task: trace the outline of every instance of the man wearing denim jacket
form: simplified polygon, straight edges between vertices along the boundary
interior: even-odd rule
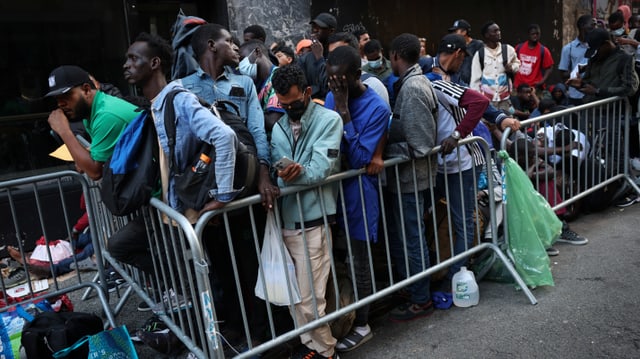
[[[341,117],[335,112],[324,108],[311,100],[312,92],[301,69],[295,65],[286,65],[275,71],[272,79],[272,83],[282,107],[287,112],[273,127],[271,144],[272,160],[276,165],[279,188],[300,185],[311,185],[319,183],[328,176],[339,171],[340,146],[343,134],[343,125]],[[283,240],[294,262],[297,280],[301,296],[301,302],[295,305],[294,319],[299,327],[325,315],[326,302],[325,297],[328,277],[330,272],[331,232],[327,224],[333,222],[336,212],[337,184],[328,184],[323,186],[284,196],[280,206],[283,222]],[[335,351],[336,340],[332,335],[328,323],[299,336],[305,349],[293,358],[337,358]],[[278,162],[282,162],[285,156],[289,163],[281,167]]]
[[[240,72],[246,74],[235,74],[228,67],[236,68],[239,64],[239,49],[233,42],[231,34],[222,26],[218,24],[206,24],[200,26],[193,34],[191,42],[199,67],[194,73],[181,79],[181,85],[212,105],[217,100],[227,100],[237,105],[241,116],[256,144],[258,158],[261,164],[258,188],[262,196],[265,207],[269,208],[277,193],[277,187],[273,186],[269,179],[270,158],[269,153],[269,146],[265,130],[264,114],[258,98],[254,82],[257,75],[257,65],[246,59],[240,64]]]
[[[237,140],[234,131],[207,109],[199,104],[198,98],[187,90],[176,95],[174,99],[176,130],[175,160],[176,168],[183,169],[192,164],[190,163],[203,141],[214,145],[216,149],[215,167],[217,187],[217,192],[214,198],[204,206],[203,211],[217,209],[234,199],[238,192],[233,187]],[[165,95],[173,89],[182,89],[178,82],[166,83],[165,75],[171,67],[171,49],[166,42],[158,37],[142,33],[130,47],[127,53],[127,60],[123,66],[125,79],[131,84],[140,85],[144,96],[152,102],[151,110],[162,150],[160,155],[161,168],[169,168],[162,163],[168,163],[168,152],[167,137],[164,124]],[[184,213],[189,209],[183,207],[174,190],[173,174],[161,169],[163,188],[163,199],[173,208]]]

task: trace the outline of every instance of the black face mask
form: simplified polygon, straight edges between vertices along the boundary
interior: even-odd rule
[[[294,121],[299,121],[303,115],[306,110],[307,105],[304,100],[298,100],[286,106],[285,110],[290,119]]]

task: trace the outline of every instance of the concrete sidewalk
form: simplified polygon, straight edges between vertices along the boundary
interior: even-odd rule
[[[584,247],[561,243],[554,245],[561,253],[551,259],[555,287],[540,287],[533,291],[538,301],[538,305],[531,305],[525,295],[510,285],[484,281],[480,283],[480,304],[475,307],[436,311],[431,317],[400,324],[390,322],[385,316],[371,323],[374,333],[373,340],[353,352],[342,354],[341,358],[519,358],[640,358],[640,276],[638,272],[640,268],[640,204],[622,209],[612,208],[600,213],[582,216],[570,224],[572,229],[590,240]]]
[[[531,305],[525,295],[511,285],[480,281],[480,301],[479,306],[436,311],[431,317],[400,324],[390,322],[385,314],[374,319],[370,322],[375,335],[371,341],[353,352],[341,354],[341,358],[351,359],[360,358],[631,358],[640,358],[640,274],[640,242],[638,226],[640,222],[640,204],[623,209],[612,208],[600,213],[582,216],[570,224],[572,229],[590,240],[584,247],[561,243],[554,245],[561,253],[551,259],[555,287],[538,287],[533,292],[538,301],[538,305]],[[136,308],[140,300],[132,295],[123,311],[116,318],[119,324],[125,324],[130,330],[141,326],[151,314],[138,312]],[[74,298],[77,311],[95,311],[97,305],[94,300],[84,301]],[[154,358],[163,356],[143,345],[135,345],[140,358]],[[111,299],[114,304],[117,296],[112,293]],[[178,358],[186,358],[186,351]]]

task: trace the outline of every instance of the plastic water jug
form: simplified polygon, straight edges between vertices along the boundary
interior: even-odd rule
[[[452,278],[453,302],[457,307],[468,307],[479,304],[479,289],[473,273],[463,266]]]

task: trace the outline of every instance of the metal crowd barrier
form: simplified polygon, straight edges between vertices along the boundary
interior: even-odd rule
[[[95,218],[88,205],[91,241],[95,249],[98,272],[97,277],[101,278],[102,286],[96,282],[84,280],[79,272],[58,275],[52,260],[49,242],[60,239],[72,237],[72,227],[79,218],[70,215],[81,206],[79,202],[69,203],[69,199],[65,195],[66,190],[81,188],[86,199],[91,198],[89,185],[83,176],[71,170],[53,173],[0,182],[0,194],[7,203],[9,210],[8,217],[2,218],[14,228],[10,234],[3,235],[2,250],[8,250],[8,245],[17,248],[20,254],[4,263],[5,269],[9,271],[8,277],[0,276],[1,303],[0,312],[8,311],[19,303],[23,305],[43,299],[55,297],[78,290],[89,289],[96,292],[109,325],[115,328],[116,324],[110,307],[101,253],[98,249],[99,243],[96,233]],[[35,243],[26,242],[31,240],[35,242],[35,238],[25,238],[27,232],[34,232],[34,228],[42,235],[47,245],[48,269],[53,277],[48,278],[48,290],[40,292],[33,288],[38,282],[37,276],[32,273],[33,268],[29,261],[29,251],[35,247]],[[26,278],[25,295],[19,299],[11,298],[9,284],[12,274],[15,270],[21,271]],[[54,215],[62,217],[62,223],[53,223],[50,217]],[[64,234],[56,232],[54,227],[64,226]],[[77,258],[73,256],[73,263],[78,264]]]
[[[477,186],[473,184],[474,220],[474,228],[464,228],[464,234],[474,232],[474,244],[465,244],[465,251],[452,255],[456,228],[451,215],[451,200],[447,184],[443,190],[445,197],[439,198],[433,190],[424,197],[425,213],[417,218],[423,218],[426,229],[425,240],[421,241],[420,251],[426,251],[429,247],[431,266],[423,261],[420,272],[403,280],[398,279],[393,270],[393,266],[410,266],[406,255],[404,263],[393,263],[390,255],[389,216],[388,210],[390,201],[400,201],[401,197],[388,191],[392,187],[399,187],[399,183],[387,183],[385,188],[379,180],[377,195],[381,209],[378,243],[366,242],[372,285],[372,294],[366,296],[359,293],[357,289],[353,261],[346,261],[346,277],[354,292],[353,303],[342,305],[340,296],[343,281],[338,277],[345,260],[337,254],[336,249],[341,247],[347,259],[351,257],[352,249],[348,230],[344,237],[326,234],[326,240],[332,250],[330,254],[331,272],[327,286],[327,301],[335,302],[335,308],[321,316],[316,307],[315,320],[304,325],[295,322],[289,328],[281,329],[274,318],[283,313],[279,308],[265,303],[255,304],[254,290],[255,278],[264,274],[253,271],[254,279],[247,284],[246,262],[253,262],[253,267],[261,266],[260,252],[263,223],[259,223],[264,212],[259,195],[234,201],[220,210],[206,213],[199,219],[194,229],[202,249],[215,242],[215,247],[204,252],[224,251],[229,253],[228,270],[233,275],[225,274],[216,281],[233,281],[233,285],[213,284],[214,298],[219,288],[224,288],[221,296],[233,296],[240,309],[240,318],[232,317],[229,307],[214,307],[213,317],[225,322],[216,321],[214,331],[218,349],[216,358],[235,355],[239,358],[246,358],[279,346],[310,330],[334,321],[364,306],[380,300],[409,285],[438,274],[450,283],[450,278],[441,273],[455,263],[467,259],[486,250],[493,251],[533,305],[537,301],[499,247],[498,228],[495,202],[490,200],[484,204],[489,208],[484,212],[489,214],[486,232],[477,225],[480,212]],[[358,178],[361,202],[363,197],[361,176],[365,170],[351,170],[331,176],[318,185],[286,188],[281,191],[281,196],[296,196],[298,214],[303,212],[299,194],[305,191],[318,191],[326,186],[336,186],[339,194],[343,193],[342,181],[349,178]],[[459,146],[468,146],[476,142],[483,149],[485,161],[492,164],[491,153],[485,141],[477,136],[460,142]],[[406,163],[413,164],[414,179],[416,174],[415,161],[402,159],[392,159],[385,162],[388,171],[398,171],[398,166]],[[232,333],[241,337],[235,339],[235,343],[245,343],[245,352],[229,350],[229,337]],[[216,233],[222,235],[223,239],[211,237],[206,233],[212,222],[221,229]],[[494,198],[494,179],[488,175],[486,191],[488,198]],[[267,339],[257,338],[256,328],[261,328],[260,321],[266,321]],[[324,210],[321,223],[329,227],[332,219]],[[214,259],[209,258],[210,271],[215,275],[218,266]],[[432,162],[440,148],[433,149],[429,157]],[[415,182],[412,195],[417,197],[424,195],[416,189]],[[473,174],[474,184],[478,182],[480,169]],[[241,326],[234,331],[228,330],[231,325],[238,326],[241,319]],[[277,218],[281,210],[276,203],[274,210]],[[293,312],[293,306],[289,306],[284,313]],[[237,223],[244,223],[243,228],[237,229]],[[221,298],[216,304],[229,302]],[[404,237],[406,227],[399,232]],[[345,215],[341,215],[344,222],[348,220]],[[438,236],[439,228],[445,233]],[[320,205],[323,209],[326,205],[321,201]],[[256,320],[256,314],[263,316]],[[416,220],[416,226],[422,225]]]
[[[640,189],[636,183],[629,166],[630,106],[626,97],[611,97],[575,107],[570,107],[521,122],[521,133],[526,133],[527,140],[540,144],[534,147],[524,146],[522,141],[513,142],[514,136],[509,128],[505,131],[501,140],[501,149],[509,149],[512,156],[525,169],[529,169],[533,172],[533,166],[540,163],[552,169],[533,178],[534,186],[543,192],[554,211],[570,218],[582,212],[593,212],[604,209],[613,200],[631,188],[640,194]],[[559,196],[553,196],[553,188],[557,189]],[[505,229],[508,224],[508,219],[504,218]]]

